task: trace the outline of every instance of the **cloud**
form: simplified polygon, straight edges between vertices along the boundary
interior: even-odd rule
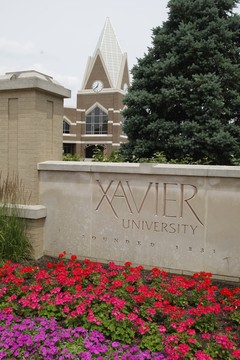
[[[20,42],[11,40],[1,37],[0,38],[0,53],[8,55],[19,55],[23,56],[24,55],[28,55],[33,54],[35,49],[34,44],[30,41]]]

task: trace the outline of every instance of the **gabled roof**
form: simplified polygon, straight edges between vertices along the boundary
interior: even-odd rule
[[[121,65],[123,56],[122,52],[115,34],[110,22],[110,18],[107,18],[103,29],[97,44],[93,57],[97,54],[99,50],[102,55],[103,59],[109,75],[112,81],[113,87],[116,87],[119,75]]]

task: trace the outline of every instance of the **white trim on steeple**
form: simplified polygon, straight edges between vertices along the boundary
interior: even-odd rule
[[[128,66],[127,58],[127,54],[125,52],[122,57],[121,65],[120,65],[118,77],[116,85],[117,88],[121,88],[121,85],[122,81],[125,68],[125,66]],[[128,83],[127,85],[129,86],[130,84]]]

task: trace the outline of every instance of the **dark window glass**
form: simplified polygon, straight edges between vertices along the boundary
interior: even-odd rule
[[[63,146],[63,153],[65,154],[69,154],[74,155],[76,152],[76,145],[74,144],[68,144],[64,143]]]
[[[63,121],[63,133],[68,134],[66,133],[70,133],[70,125],[65,121]]]
[[[108,118],[107,114],[98,107],[95,107],[91,112],[87,114],[86,119],[86,134],[107,134],[108,132]]]

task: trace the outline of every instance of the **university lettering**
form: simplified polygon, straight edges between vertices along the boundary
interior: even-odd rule
[[[156,232],[160,232],[172,234],[186,234],[195,235],[195,231],[196,231],[198,227],[197,225],[187,224],[174,223],[170,223],[155,221],[138,220],[128,219],[122,219],[122,226],[124,229],[150,231]]]

